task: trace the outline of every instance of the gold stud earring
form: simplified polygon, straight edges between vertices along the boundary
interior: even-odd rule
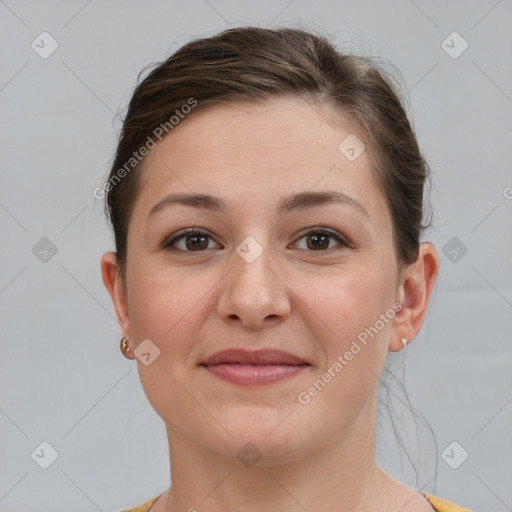
[[[121,351],[126,358],[127,356],[127,355],[130,351],[129,343],[129,339],[124,337],[121,339],[120,346]]]

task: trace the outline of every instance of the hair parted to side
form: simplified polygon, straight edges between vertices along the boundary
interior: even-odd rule
[[[198,102],[195,111],[203,105],[215,102],[260,102],[280,96],[299,97],[357,128],[357,136],[363,138],[368,150],[377,182],[384,192],[392,216],[394,244],[398,265],[404,266],[417,260],[421,233],[428,225],[423,225],[423,195],[425,182],[429,177],[429,167],[420,152],[416,138],[401,100],[386,72],[372,58],[341,51],[325,37],[297,28],[266,29],[255,27],[240,27],[226,30],[214,36],[190,41],[152,70],[136,87],[125,117],[115,157],[108,181],[127,163],[157,128],[193,99]],[[113,227],[118,267],[124,282],[126,277],[127,243],[128,227],[140,184],[143,159],[114,186],[107,188],[105,211]]]

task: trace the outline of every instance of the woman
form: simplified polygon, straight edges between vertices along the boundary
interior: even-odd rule
[[[326,39],[301,30],[244,27],[188,43],[149,74],[138,86],[131,100],[112,169],[105,185],[107,211],[113,226],[117,252],[104,253],[101,264],[103,279],[113,301],[122,331],[121,350],[128,359],[137,359],[141,382],[150,403],[167,425],[172,488],[131,511],[272,511],[277,510],[415,512],[468,510],[406,486],[381,469],[375,461],[378,383],[388,351],[401,351],[420,331],[440,265],[434,245],[419,241],[422,233],[423,189],[429,173],[404,109],[385,75],[369,59],[339,52]]]

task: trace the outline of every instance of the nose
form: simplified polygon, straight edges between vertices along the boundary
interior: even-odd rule
[[[276,325],[284,320],[288,315],[290,311],[289,289],[283,281],[270,255],[270,251],[266,249],[253,261],[247,261],[237,253],[233,254],[231,270],[222,282],[222,287],[217,308],[218,313],[225,322],[232,324],[241,323],[248,327],[255,328]]]

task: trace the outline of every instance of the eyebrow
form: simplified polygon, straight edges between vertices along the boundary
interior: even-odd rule
[[[293,211],[306,209],[322,205],[331,204],[340,204],[352,207],[364,215],[369,219],[369,214],[362,204],[357,200],[340,191],[328,190],[315,192],[309,191],[297,193],[282,199],[279,204],[277,210],[280,215],[283,215]],[[230,209],[225,201],[215,196],[204,194],[169,194],[156,203],[149,212],[148,218],[155,213],[173,205],[182,205],[222,213],[227,213]]]

